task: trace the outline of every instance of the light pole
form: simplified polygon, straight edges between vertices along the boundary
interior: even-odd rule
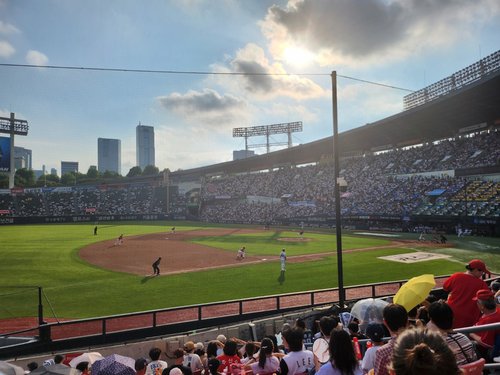
[[[337,256],[338,287],[340,309],[343,310],[345,300],[343,280],[342,246],[341,229],[341,219],[340,196],[339,160],[338,133],[338,122],[337,99],[337,76],[336,71],[332,71],[331,75],[332,83],[332,104],[333,126],[333,142],[334,164],[334,178],[335,188],[334,192],[335,196],[335,206],[336,216],[335,214],[336,230]]]

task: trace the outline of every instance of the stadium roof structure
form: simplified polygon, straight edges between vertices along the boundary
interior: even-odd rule
[[[339,134],[339,150],[341,155],[352,154],[360,154],[372,151],[415,145],[431,141],[452,137],[460,133],[462,129],[485,123],[489,126],[500,126],[500,70],[497,70],[466,86],[449,93],[429,102],[386,118]],[[263,170],[289,165],[298,165],[320,161],[323,157],[329,157],[333,155],[333,135],[316,141],[286,149],[235,161],[226,162],[197,168],[173,172],[171,177],[186,178],[193,178],[205,175],[230,174]]]

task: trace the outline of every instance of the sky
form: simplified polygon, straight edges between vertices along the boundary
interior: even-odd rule
[[[496,0],[119,0],[0,0],[0,65],[0,106],[0,117],[9,117],[13,111],[17,118],[27,120],[30,128],[28,137],[16,136],[15,145],[33,150],[33,169],[56,168],[59,174],[61,161],[78,161],[80,172],[85,173],[91,165],[97,165],[97,138],[121,139],[123,176],[136,164],[135,129],[139,123],[155,127],[156,167],[176,171],[232,160],[232,151],[246,148],[244,138],[232,138],[232,128],[302,121],[304,131],[292,134],[294,146],[333,135],[331,71],[338,73],[338,127],[341,132],[402,112],[404,95],[438,81],[498,50],[500,43],[500,2]],[[265,143],[265,138],[248,138],[249,146]],[[287,142],[287,135],[274,135],[270,142]],[[55,67],[99,68],[103,70],[46,68]],[[394,87],[390,88],[360,81],[364,80]],[[256,154],[264,153],[265,149],[255,147]],[[31,65],[26,67],[4,64]]]

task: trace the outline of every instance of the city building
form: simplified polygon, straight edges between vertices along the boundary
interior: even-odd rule
[[[97,170],[101,173],[108,171],[117,173],[121,175],[121,140],[117,139],[98,138],[98,163]]]
[[[32,150],[23,148],[24,147],[19,147],[15,146],[14,149],[15,168],[18,169],[25,168],[29,170],[33,169],[32,168]]]
[[[139,124],[136,128],[136,161],[137,165],[143,169],[148,165],[152,165],[155,166],[155,156],[154,133],[154,127],[150,126],[143,125]]]
[[[61,161],[61,177],[66,174],[69,173],[78,172],[79,170],[79,162],[65,161]]]
[[[57,175],[57,169],[55,168],[51,168],[50,173],[52,175],[58,176]]]

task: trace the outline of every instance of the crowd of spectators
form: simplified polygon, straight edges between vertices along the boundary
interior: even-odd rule
[[[454,313],[448,302],[431,294],[414,307],[401,305],[391,302],[391,296],[380,309],[380,320],[372,320],[368,323],[348,312],[331,312],[314,317],[309,328],[301,318],[285,323],[277,334],[265,336],[259,341],[245,341],[239,338],[227,338],[221,334],[206,342],[195,342],[188,337],[179,348],[169,353],[158,347],[151,347],[148,353],[136,359],[104,357],[94,352],[87,356],[81,353],[60,354],[41,363],[33,362],[26,365],[26,372],[35,374],[45,371],[56,371],[61,374],[65,373],[63,366],[70,366],[85,374],[99,375],[112,374],[109,365],[103,373],[99,361],[118,361],[121,366],[115,365],[120,374],[155,375],[224,375],[262,374],[295,375],[337,375],[350,374],[401,375],[405,374],[452,375],[463,374],[462,370],[473,365],[482,369],[485,363],[494,363],[498,361],[494,338],[498,333],[494,328],[467,335],[453,331]],[[493,323],[500,323],[500,308],[494,304],[499,293],[493,286],[500,283],[495,280],[491,285],[477,291],[471,301],[471,308],[477,309],[480,317],[471,324],[477,326]],[[470,274],[481,269],[467,269],[463,277],[477,277]],[[472,265],[482,261],[474,260],[468,263]],[[124,369],[123,364],[131,369]]]
[[[168,188],[142,184],[45,189],[12,194],[0,194],[0,215],[8,213],[14,216],[60,216],[97,214],[132,214],[165,213],[182,214],[195,207],[201,219],[210,222],[263,223],[312,216],[333,216],[335,211],[334,182],[334,170],[332,161],[321,161],[315,164],[298,167],[289,166],[271,171],[202,178],[199,200],[180,194],[170,194],[170,200],[167,204]],[[421,146],[341,159],[339,175],[346,181],[345,191],[341,193],[341,213],[346,216],[396,216],[402,218],[412,215],[500,217],[500,182],[467,179],[453,176],[449,171],[458,168],[474,168],[500,165],[500,131],[491,131],[475,135],[425,144]]]
[[[465,178],[451,177],[450,169],[500,165],[500,132],[491,132],[473,136],[427,144],[419,147],[382,153],[342,159],[339,174],[346,182],[347,186],[341,196],[341,211],[346,216],[385,215],[402,217],[412,215],[430,215],[500,217],[500,183],[480,180],[471,181]],[[285,167],[278,170],[213,178],[205,180],[201,192],[202,204],[201,219],[211,222],[241,222],[245,223],[270,222],[274,220],[317,215],[333,215],[335,209],[334,186],[334,169],[332,163],[324,162],[301,167]]]
[[[76,189],[70,188],[64,189],[40,190],[36,192],[27,191],[13,195],[9,194],[0,194],[0,211],[8,215],[24,217],[91,215],[95,214],[104,215],[112,215],[166,213],[165,188],[146,185],[127,185],[111,188],[94,186]]]

